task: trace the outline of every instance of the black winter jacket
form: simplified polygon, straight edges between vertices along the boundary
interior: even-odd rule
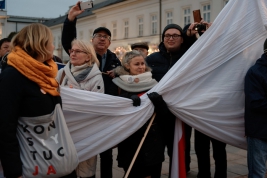
[[[163,42],[162,41],[159,45],[159,52],[156,52],[148,56],[147,55],[146,61],[149,67],[150,66],[152,69],[152,78],[156,79],[159,82],[162,78],[170,69],[183,55],[192,45],[196,40],[195,36],[189,37],[186,34],[186,32],[190,24],[189,24],[184,27],[182,37],[183,35],[183,42],[180,49],[175,52],[171,53],[168,53],[166,48]]]
[[[159,123],[160,117],[156,116],[152,125],[143,144],[135,162],[135,164],[139,164],[138,165],[143,167],[145,166],[149,166],[160,163],[164,161],[164,148],[163,143],[162,130]],[[150,121],[149,119],[146,124],[129,137],[120,143],[118,145],[118,154],[117,158],[118,162],[118,166],[121,167],[127,168],[130,164],[142,138]],[[111,87],[109,92],[111,95],[125,97],[125,98],[129,98],[133,95],[138,95],[146,92],[146,91],[134,93],[135,92],[128,92],[122,89],[118,90],[118,87],[113,83]]]
[[[61,100],[60,96],[53,96],[49,94],[44,94],[40,91],[40,87],[34,82],[30,80],[23,75],[12,66],[7,65],[4,71],[0,75],[0,142],[0,157],[1,163],[3,167],[5,177],[10,178],[18,177],[22,175],[22,163],[20,158],[20,154],[19,143],[16,134],[18,125],[18,121],[19,117],[32,117],[46,115],[51,113],[54,111],[56,104],[60,103],[61,105]]]
[[[67,54],[69,54],[69,51],[67,50],[71,49],[71,43],[76,37],[76,24],[77,18],[75,18],[75,20],[73,22],[68,20],[68,16],[64,22],[62,34],[62,45]],[[118,66],[121,66],[121,62],[120,61],[114,53],[109,50],[107,50],[106,62],[104,67],[102,71],[102,55],[101,57],[98,53],[97,56],[97,57],[100,63],[100,67],[99,68],[101,72],[103,72],[109,71],[112,70]],[[112,78],[107,75],[103,74],[102,75],[103,79],[105,88],[105,94],[107,90],[108,91],[110,86],[112,82]]]
[[[162,78],[170,69],[177,61],[181,58],[185,51],[184,50],[180,50],[174,53],[168,53],[166,48],[165,47],[163,42],[161,42],[159,46],[159,52],[156,52],[148,56],[147,55],[146,61],[149,67],[150,66],[152,69],[152,78],[156,79],[159,82]]]
[[[166,48],[163,42],[160,43],[159,48],[159,52],[156,52],[148,56],[147,55],[146,61],[148,65],[148,66],[152,68],[152,78],[153,78],[159,82],[163,77],[170,69],[183,55],[190,47],[196,40],[196,38],[194,37],[188,37],[186,34],[186,30],[187,30],[189,26],[186,26],[183,31],[183,39],[184,41],[181,47],[178,51],[172,53],[168,53]],[[161,126],[163,130],[164,138],[164,140],[166,143],[173,139],[174,131],[175,119],[176,117],[170,112],[165,113],[161,112],[160,111],[157,115],[161,118],[165,118],[159,121]]]
[[[252,66],[248,71],[245,77],[245,88],[244,86],[245,92],[245,132],[246,136],[247,136],[260,139],[267,141],[267,85],[267,56],[266,54],[262,54],[261,58],[256,61],[255,65]]]

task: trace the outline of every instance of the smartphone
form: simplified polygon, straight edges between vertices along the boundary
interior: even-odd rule
[[[85,2],[81,2],[79,5],[80,10],[83,10],[93,8],[93,2],[91,1],[87,1]]]
[[[194,22],[198,22],[199,23],[200,22],[202,18],[201,17],[200,9],[196,10],[193,10],[193,12]]]

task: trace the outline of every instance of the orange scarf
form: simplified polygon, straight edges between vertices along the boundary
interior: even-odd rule
[[[7,58],[8,58],[8,65],[12,66],[18,70],[19,72],[32,81],[36,83],[40,86],[41,89],[50,94],[53,96],[59,96],[58,87],[58,83],[55,79],[58,70],[57,67],[56,63],[51,59],[50,59],[46,61],[48,65],[46,65],[43,63],[36,60],[30,56],[23,50],[19,47],[16,46],[9,54]]]

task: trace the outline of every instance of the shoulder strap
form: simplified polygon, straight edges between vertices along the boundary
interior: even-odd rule
[[[63,80],[65,76],[65,73],[64,68],[63,70],[59,84],[60,85],[61,85]]]
[[[121,92],[121,88],[119,86],[118,88],[118,96],[120,96]]]

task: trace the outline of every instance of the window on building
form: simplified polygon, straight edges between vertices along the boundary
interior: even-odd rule
[[[166,13],[166,19],[167,25],[174,23],[173,22],[173,12],[171,11],[167,12]]]
[[[82,40],[83,38],[83,31],[79,31],[79,38],[77,38]]]
[[[93,37],[93,30],[91,29],[89,29],[88,32],[89,42]]]
[[[143,17],[139,17],[138,20],[138,36],[143,36],[143,26],[144,28],[143,23]]]
[[[158,34],[157,33],[157,15],[152,15],[151,18],[151,26],[152,32],[151,30],[152,35]]]
[[[190,8],[185,8],[184,11],[184,26],[191,23],[190,20],[191,15],[191,11]]]
[[[113,26],[113,31],[112,29],[113,34],[112,32],[112,38],[115,39],[117,38],[117,24],[115,21],[112,26]]]
[[[204,4],[202,8],[203,16],[204,21],[208,22],[209,24],[211,20],[210,19],[211,9],[210,4],[205,4],[205,6]]]
[[[60,49],[62,44],[61,43],[61,36],[58,36],[58,48]]]
[[[128,21],[124,21],[124,38],[128,38],[129,30],[129,21],[127,20]]]

